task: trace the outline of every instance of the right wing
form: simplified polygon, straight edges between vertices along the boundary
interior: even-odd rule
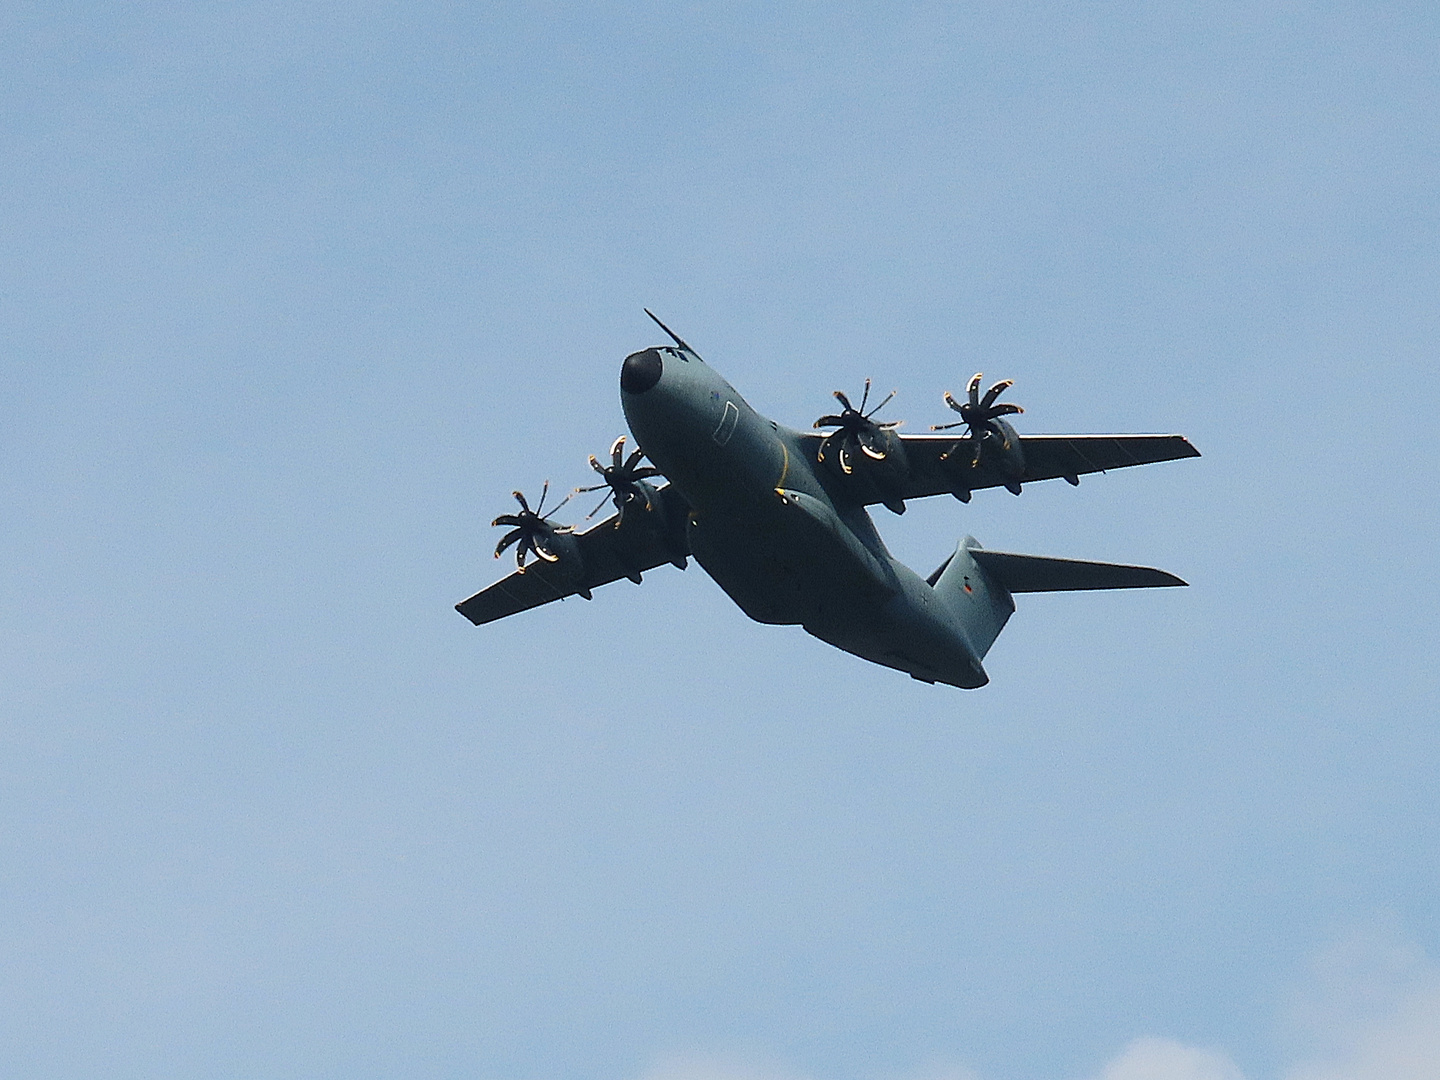
[[[1137,465],[1199,456],[1199,452],[1182,435],[1024,435],[1020,437],[1025,467],[1020,483],[1059,478],[1076,483],[1081,475]],[[903,496],[908,499],[953,492],[958,486],[974,490],[1003,485],[1008,478],[983,456],[978,469],[970,469],[963,444],[958,455],[942,461],[941,455],[964,440],[946,435],[901,435],[911,471]]]
[[[583,560],[583,580],[567,582],[565,576],[548,563],[537,560],[456,605],[456,610],[477,626],[571,595],[586,595],[590,590],[625,577],[638,581],[641,573],[670,562],[683,568],[688,551],[683,527],[690,509],[683,498],[667,485],[657,491],[654,511],[631,513],[622,525],[618,513],[574,537]]]
[[[1025,483],[1061,477],[1075,484],[1081,475],[1131,466],[1201,456],[1183,435],[1020,435],[1024,464],[1024,474],[1013,478],[1000,469],[992,456],[982,456],[979,467],[970,467],[965,437],[939,434],[901,434],[910,472],[899,493],[904,500],[1002,486],[1014,481]],[[810,459],[815,461],[824,433],[801,432],[799,441]],[[880,491],[872,489],[866,497],[867,504],[883,501]],[[959,451],[948,459],[943,456],[958,445]]]

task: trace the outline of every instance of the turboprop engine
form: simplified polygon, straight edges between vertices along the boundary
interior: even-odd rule
[[[651,466],[640,467],[639,462],[644,458],[644,451],[638,448],[626,459],[623,454],[626,438],[622,434],[612,444],[610,449],[611,465],[603,465],[593,454],[589,458],[590,467],[601,476],[601,484],[575,488],[575,494],[604,490],[608,493],[587,517],[593,517],[607,501],[612,501],[619,516],[616,522],[617,528],[622,524],[628,511],[652,511],[657,490],[646,480],[660,475],[659,470]]]
[[[533,510],[521,491],[512,492],[521,509],[520,513],[499,515],[491,526],[511,526],[511,531],[501,538],[493,554],[498,559],[506,549],[515,544],[517,569],[521,573],[527,572],[527,555],[533,554],[537,561],[530,564],[529,569],[557,585],[576,590],[586,599],[590,599],[589,590],[582,588],[585,577],[583,556],[573,534],[574,527],[560,525],[545,516],[544,505],[548,492],[549,481],[545,481],[540,501]],[[554,514],[570,500],[568,496],[548,512]]]
[[[932,431],[947,430],[962,426],[967,427],[967,437],[948,449],[941,457],[956,478],[955,498],[968,503],[971,495],[970,477],[981,468],[982,460],[996,468],[1002,476],[1005,487],[1014,494],[1020,494],[1025,465],[1021,440],[1015,430],[1003,417],[1023,413],[1023,409],[1015,404],[996,401],[1013,384],[1013,380],[1003,380],[995,384],[981,397],[979,392],[983,373],[976,373],[968,385],[967,401],[958,402],[948,390],[944,394],[945,405],[960,414],[961,420],[948,424],[931,426]]]
[[[834,396],[843,408],[841,413],[822,416],[813,424],[815,428],[835,428],[822,439],[817,452],[817,459],[845,483],[873,489],[882,504],[896,514],[904,514],[903,486],[910,473],[903,442],[894,432],[904,421],[878,423],[872,417],[896,395],[894,390],[875,407],[865,412],[872,381],[867,377],[860,407],[856,409],[842,391],[835,391]]]
[[[666,489],[648,482],[662,474],[656,467],[639,465],[645,455],[643,449],[637,448],[626,459],[624,452],[626,437],[622,434],[612,444],[610,450],[611,464],[606,466],[592,454],[589,459],[590,466],[602,478],[599,484],[576,488],[574,494],[606,490],[606,494],[586,518],[592,518],[609,500],[617,509],[614,528],[647,529],[657,534],[668,552],[672,564],[684,570],[689,549],[685,536],[687,510],[682,501],[677,504]],[[639,571],[632,571],[626,575],[637,584],[641,579]]]

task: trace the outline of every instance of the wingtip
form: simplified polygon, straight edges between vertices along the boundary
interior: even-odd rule
[[[455,610],[469,621],[476,626],[482,625],[485,620],[477,618],[467,607],[476,597],[472,597],[455,605]]]

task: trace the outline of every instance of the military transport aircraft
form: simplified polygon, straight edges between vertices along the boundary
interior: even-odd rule
[[[858,407],[837,390],[840,412],[820,417],[813,431],[794,431],[760,415],[685,342],[650,314],[674,344],[635,352],[622,361],[620,383],[622,410],[639,447],[626,456],[624,435],[612,445],[609,465],[590,457],[601,483],[571,493],[606,491],[617,513],[581,533],[546,516],[547,484],[534,508],[516,491],[519,512],[494,519],[508,528],[494,554],[515,546],[517,570],[455,607],[477,626],[573,594],[590,600],[594,588],[668,564],[684,569],[691,555],[748,616],[761,623],[794,624],[840,649],[927,682],[974,689],[989,682],[981,661],[1011,614],[1014,593],[1185,585],[1181,579],[1158,569],[989,551],[967,536],[936,570],[924,579],[889,555],[865,507],[878,504],[903,514],[906,500],[947,493],[967,503],[973,491],[1000,485],[1018,495],[1026,483],[1055,478],[1077,485],[1081,474],[1199,455],[1181,435],[1019,435],[1004,417],[1023,411],[998,399],[1012,383],[1002,380],[981,396],[981,374],[972,378],[965,401],[943,396],[960,420],[933,428],[934,435],[904,435],[873,416],[890,398],[869,409],[869,381]]]

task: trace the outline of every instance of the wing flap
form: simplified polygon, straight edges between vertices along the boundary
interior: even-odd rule
[[[1198,451],[1182,435],[1041,435],[1020,437],[1026,467],[1024,481],[1069,477],[1132,466],[1200,456]]]
[[[544,577],[544,563],[528,566],[524,573],[516,572],[456,605],[456,610],[477,626],[571,595],[572,590],[562,590]]]

